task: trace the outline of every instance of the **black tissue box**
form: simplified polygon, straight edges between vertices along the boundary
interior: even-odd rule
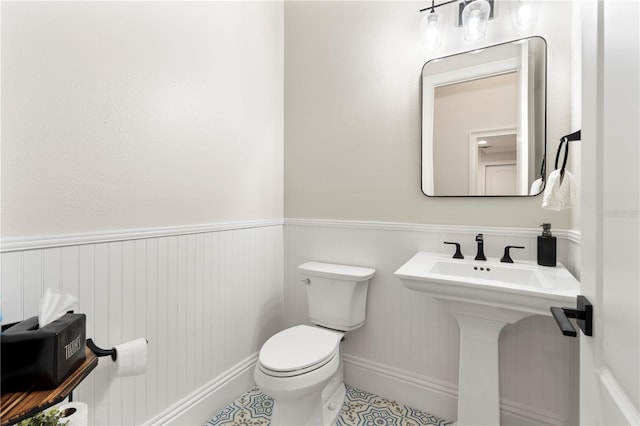
[[[50,389],[56,388],[82,364],[86,357],[85,351],[86,341],[86,314],[79,314],[67,313],[62,317],[41,328],[38,327],[38,317],[33,317],[21,322],[3,325],[0,337],[1,363],[1,393],[20,391]]]

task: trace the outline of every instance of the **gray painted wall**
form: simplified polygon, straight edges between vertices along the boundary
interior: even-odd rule
[[[552,223],[554,228],[572,229],[571,212],[552,212],[541,209],[542,197],[482,199],[458,198],[427,198],[420,190],[420,109],[419,78],[423,64],[433,58],[533,35],[543,36],[548,41],[548,157],[553,161],[559,138],[571,131],[571,6],[569,2],[544,2],[541,8],[537,26],[528,32],[513,30],[508,2],[498,2],[497,17],[488,24],[487,37],[477,42],[464,42],[461,29],[448,24],[455,18],[446,16],[443,47],[432,53],[420,45],[419,34],[420,8],[425,6],[412,2],[341,1],[337,2],[285,2],[285,181],[284,210],[286,218],[312,218],[468,225],[533,227],[545,221]],[[452,14],[454,7],[442,7],[443,13]]]

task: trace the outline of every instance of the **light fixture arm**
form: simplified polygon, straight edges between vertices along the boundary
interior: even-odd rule
[[[434,0],[432,0],[432,5],[426,8],[420,9],[419,12],[423,12],[429,10],[433,13],[436,8],[450,4],[458,2],[460,5],[458,13],[458,17],[457,26],[462,26],[462,12],[464,8],[475,0],[450,0],[436,5]],[[488,0],[490,5],[490,12],[489,19],[492,19],[494,16],[494,0]]]
[[[426,8],[420,9],[420,12],[423,12],[427,10],[431,10],[433,12],[435,8],[460,1],[461,0],[453,0],[447,1],[437,5],[435,5],[435,0],[432,0],[432,4],[431,6]]]

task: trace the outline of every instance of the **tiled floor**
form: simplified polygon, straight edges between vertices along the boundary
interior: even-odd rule
[[[347,385],[345,402],[337,421],[337,426],[421,426],[430,425],[441,426],[453,424],[451,421],[444,420],[427,413],[378,396]],[[205,426],[264,426],[269,425],[271,412],[273,405],[273,400],[260,391],[256,386],[244,394],[209,421]]]

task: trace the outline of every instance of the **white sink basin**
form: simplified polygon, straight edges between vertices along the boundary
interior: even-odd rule
[[[443,303],[456,319],[460,329],[460,351],[458,397],[458,416],[455,423],[459,426],[500,425],[498,341],[500,332],[505,325],[514,323],[527,316],[537,314],[550,315],[550,306],[575,306],[580,284],[560,263],[555,267],[542,267],[533,262],[502,263],[495,259],[476,261],[472,259],[456,259],[433,253],[419,252],[396,271],[395,275],[410,289],[426,293]]]
[[[435,253],[419,252],[394,273],[405,286],[414,290],[425,292],[438,299],[458,301],[520,311],[524,313],[550,315],[549,306],[573,305],[579,292],[579,283],[560,263],[555,267],[542,267],[533,262],[502,263],[495,259],[484,261],[476,261],[472,259],[454,259]]]
[[[442,276],[446,279],[458,279],[463,278],[477,285],[502,285],[512,287],[515,285],[522,286],[526,288],[540,288],[544,287],[549,288],[549,285],[542,276],[541,272],[529,266],[507,266],[497,265],[493,263],[486,264],[475,261],[471,262],[434,259],[428,271],[433,281]]]

